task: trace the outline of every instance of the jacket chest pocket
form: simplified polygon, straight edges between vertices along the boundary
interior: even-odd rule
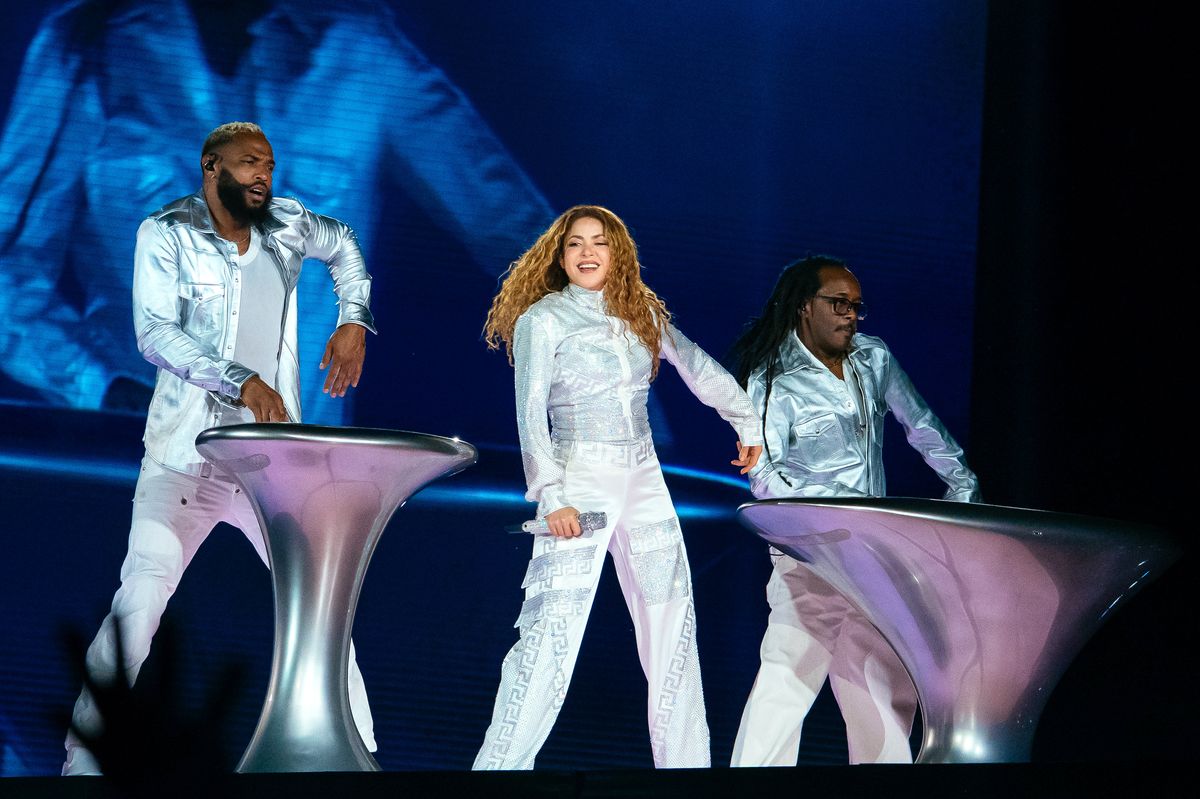
[[[220,324],[224,311],[225,286],[217,283],[180,283],[178,290],[181,307],[181,316],[183,327],[190,331],[200,332],[216,329]]]
[[[796,448],[798,455],[797,461],[807,470],[816,472],[833,470],[856,463],[859,459],[847,445],[840,420],[835,414],[829,413],[795,423],[792,428],[792,446]]]

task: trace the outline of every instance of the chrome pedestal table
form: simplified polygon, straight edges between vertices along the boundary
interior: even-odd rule
[[[455,439],[397,431],[286,424],[248,424],[209,429],[197,437],[197,448],[208,461],[240,482],[255,510],[266,540],[274,588],[275,638],[272,670],[266,700],[254,735],[238,766],[239,772],[370,771],[380,769],[362,741],[351,716],[347,687],[347,667],[353,619],[364,575],[380,535],[394,512],[413,494],[437,478],[460,471],[478,460],[475,447]]]
[[[774,546],[801,561],[855,604],[895,650],[914,682],[920,702],[924,734],[918,762],[1021,762],[1029,760],[1033,733],[1050,692],[1083,645],[1116,608],[1175,561],[1180,551],[1161,530],[1133,523],[1005,507],[928,500],[883,498],[857,499],[765,500],[740,506],[738,520]]]

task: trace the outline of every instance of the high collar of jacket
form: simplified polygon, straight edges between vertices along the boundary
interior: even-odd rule
[[[605,309],[603,290],[598,290],[594,291],[583,288],[572,283],[568,283],[562,291],[571,300],[582,305],[587,308],[603,313]]]
[[[191,227],[201,232],[217,235],[213,225],[211,215],[202,189],[190,198],[189,206],[190,222]],[[284,223],[277,219],[269,210],[266,218],[258,227],[259,232],[264,235],[268,235],[284,227]]]
[[[802,369],[827,370],[826,366],[813,354],[807,348],[799,338],[796,332],[792,329],[780,347],[779,360],[779,374],[786,374]],[[858,334],[856,333],[851,342],[847,358],[857,363],[861,361],[863,356],[858,345]]]

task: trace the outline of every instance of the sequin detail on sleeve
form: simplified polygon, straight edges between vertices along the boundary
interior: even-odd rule
[[[527,485],[526,500],[539,503],[538,515],[542,517],[567,505],[562,495],[563,464],[555,460],[547,413],[556,345],[550,332],[543,323],[528,312],[519,318],[515,327],[513,345],[518,432]]]
[[[743,444],[757,446],[762,444],[761,424],[752,402],[733,377],[701,348],[672,326],[668,325],[668,333],[662,337],[662,357],[674,365],[691,392],[702,402],[717,411],[719,415],[733,426]]]

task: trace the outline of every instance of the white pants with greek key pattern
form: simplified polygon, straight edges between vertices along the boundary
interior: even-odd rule
[[[503,661],[492,721],[474,765],[474,769],[529,769],[550,732],[565,698],[606,554],[610,552],[633,623],[641,663],[648,682],[648,725],[653,758],[657,768],[710,766],[709,739],[698,658],[690,573],[678,521],[652,448],[643,463],[622,463],[601,445],[590,453],[575,451],[566,463],[565,496],[578,511],[605,511],[608,525],[587,538],[560,539],[547,535],[535,536],[532,555],[523,584],[526,597],[516,624],[520,637]]]

